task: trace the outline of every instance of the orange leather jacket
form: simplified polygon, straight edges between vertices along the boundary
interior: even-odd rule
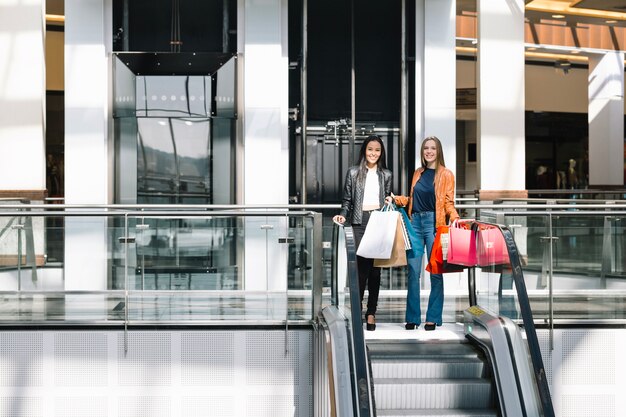
[[[443,166],[436,170],[434,183],[435,195],[435,214],[436,222],[435,227],[444,226],[460,217],[457,212],[454,205],[454,185],[455,181],[453,172]],[[408,206],[407,214],[411,217],[412,211],[412,198],[415,184],[416,184],[425,168],[421,167],[414,172],[410,193],[410,197],[400,196],[395,196],[395,203],[399,206]]]

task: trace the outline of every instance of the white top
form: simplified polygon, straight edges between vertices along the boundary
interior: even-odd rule
[[[371,169],[369,167],[366,177],[364,194],[363,201],[363,209],[375,209],[380,207],[379,194],[379,184],[377,172],[376,168]]]

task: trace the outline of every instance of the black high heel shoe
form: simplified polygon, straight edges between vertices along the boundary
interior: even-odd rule
[[[369,331],[374,331],[376,328],[376,324],[374,323],[369,323],[368,321],[368,317],[371,316],[375,321],[375,316],[372,314],[366,314],[365,318],[366,324],[366,330]]]
[[[419,326],[415,323],[411,322],[407,322],[405,325],[405,329],[408,330],[414,330],[414,329]]]
[[[424,329],[427,331],[431,331],[435,330],[436,326],[436,324],[431,322],[427,322],[426,324],[425,322]]]

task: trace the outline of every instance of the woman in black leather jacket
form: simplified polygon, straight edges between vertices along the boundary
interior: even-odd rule
[[[348,219],[353,228],[356,247],[358,248],[370,216],[371,211],[380,209],[384,203],[391,201],[391,195],[392,172],[386,168],[386,157],[384,145],[381,138],[375,134],[365,140],[360,148],[358,165],[353,166],[348,169],[345,180],[341,211],[339,215],[334,216],[333,220],[342,224]],[[373,266],[374,260],[357,256],[357,265],[359,277],[360,300],[363,302],[365,287],[368,286],[368,298],[365,318],[367,330],[375,330],[375,316],[379,294],[381,269]]]

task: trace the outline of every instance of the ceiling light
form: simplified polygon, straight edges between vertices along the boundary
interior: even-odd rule
[[[576,54],[580,53],[580,50],[571,50],[570,53],[572,54]]]
[[[617,20],[606,20],[605,23],[610,24],[618,23],[617,22]]]
[[[65,16],[63,15],[46,14],[45,17],[47,23],[53,22],[56,23],[64,23],[65,20]]]
[[[555,61],[554,65],[556,70],[561,70],[565,76],[568,74],[570,69],[571,69],[571,63],[569,60],[563,59],[559,59]]]
[[[533,47],[529,47],[528,49],[527,47],[527,51],[534,51],[538,48]]]
[[[565,15],[559,14],[554,14],[553,13],[552,18],[557,19],[561,19],[565,18]]]

